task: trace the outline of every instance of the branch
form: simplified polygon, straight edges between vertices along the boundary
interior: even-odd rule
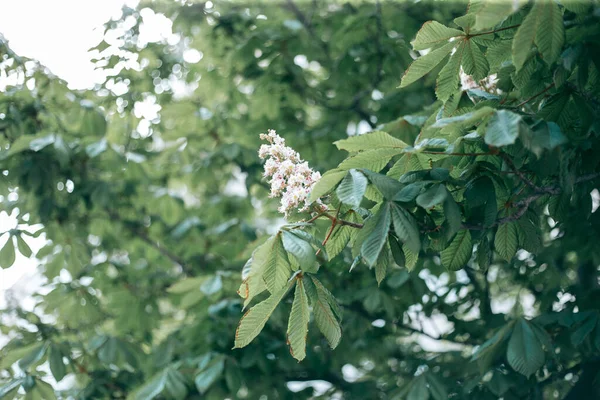
[[[154,240],[149,237],[147,233],[139,229],[136,229],[134,225],[131,222],[124,220],[116,213],[114,211],[108,210],[107,212],[111,218],[119,221],[123,223],[124,227],[131,233],[140,239],[147,244],[155,249],[162,255],[169,259],[174,263],[180,266],[186,274],[191,274],[192,270],[180,257],[171,252],[166,248],[162,246],[159,242]]]
[[[554,83],[550,84],[550,85],[540,92],[531,97],[515,106],[515,108],[519,108],[527,103],[532,100],[545,93],[553,87],[554,87]]]
[[[517,28],[521,25],[519,24],[515,25],[510,26],[490,31],[473,34],[471,35],[472,34],[467,35],[467,38],[470,38],[485,35],[492,34],[503,31],[511,29]]]

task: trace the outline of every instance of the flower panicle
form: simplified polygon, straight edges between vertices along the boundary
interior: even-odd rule
[[[275,130],[270,129],[267,133],[260,134],[260,138],[269,143],[261,145],[258,154],[261,159],[266,160],[264,167],[264,177],[269,179],[271,187],[270,197],[281,197],[281,202],[278,211],[288,216],[291,211],[303,212],[308,210],[310,206],[309,195],[315,183],[321,178],[321,174],[309,167],[308,163],[302,160],[299,153],[285,144],[285,139],[279,136]],[[317,204],[322,205],[319,199]]]

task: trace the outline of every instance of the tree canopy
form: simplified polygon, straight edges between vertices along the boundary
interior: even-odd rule
[[[5,41],[0,42],[0,78],[6,82],[0,94],[0,209],[18,219],[17,226],[0,226],[0,267],[12,267],[17,252],[37,259],[45,280],[32,311],[13,305],[2,312],[1,332],[11,340],[0,352],[0,399],[294,399],[311,398],[440,400],[449,399],[576,399],[600,397],[600,215],[598,211],[600,175],[600,6],[597,1],[421,2],[288,2],[279,3],[143,1],[106,25],[105,39],[90,52],[108,78],[93,90],[75,91],[37,62],[15,55]],[[169,28],[159,35],[148,32],[151,19]],[[34,240],[44,244],[34,255],[30,247]]]

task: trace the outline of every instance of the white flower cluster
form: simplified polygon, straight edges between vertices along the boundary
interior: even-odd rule
[[[285,140],[277,134],[275,130],[269,130],[267,134],[260,134],[260,138],[270,143],[261,145],[258,153],[260,158],[266,161],[264,168],[264,177],[270,177],[271,192],[269,197],[281,197],[281,205],[278,209],[279,212],[283,213],[287,216],[289,212],[296,209],[300,212],[308,211],[310,204],[308,198],[313,186],[321,177],[320,173],[311,169],[306,162],[301,159],[299,154],[291,148],[285,145]],[[319,200],[317,204],[321,204]]]

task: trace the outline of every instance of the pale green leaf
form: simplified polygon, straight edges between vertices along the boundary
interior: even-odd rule
[[[458,90],[458,85],[460,81],[460,77],[459,73],[465,46],[464,42],[457,46],[457,48],[454,54],[450,58],[447,64],[443,67],[438,76],[436,83],[436,95],[438,99],[445,102]]]
[[[401,88],[405,87],[418,80],[442,62],[442,61],[452,50],[455,46],[455,43],[448,43],[443,46],[419,58],[412,62],[403,75],[400,87]]]
[[[562,14],[556,2],[552,0],[539,0],[535,5],[539,10],[539,19],[540,23],[538,24],[535,38],[535,42],[544,60],[549,66],[557,60],[561,53],[565,38],[565,34]]]
[[[488,75],[489,68],[487,60],[478,45],[471,40],[466,40],[464,44],[464,49],[462,61],[463,70],[467,74],[472,76],[477,81],[478,81],[484,78]]]
[[[418,31],[415,39],[412,43],[414,50],[423,50],[438,46],[448,42],[449,39],[458,36],[463,36],[466,34],[459,30],[447,27],[435,21],[429,21],[424,23],[420,30]]]
[[[275,235],[272,240],[268,240],[269,248],[268,246],[269,253],[265,261],[263,277],[266,286],[270,293],[276,292],[285,287],[292,272],[286,252],[287,251],[291,253],[285,246],[286,230]],[[283,244],[282,241],[282,235],[283,237]]]
[[[332,348],[336,348],[341,339],[340,312],[331,293],[314,277],[310,276],[304,281],[307,294],[312,306],[316,324],[319,329],[325,337]]]
[[[506,146],[514,143],[519,134],[519,128],[521,120],[521,116],[520,115],[507,110],[498,110],[490,119],[487,128],[484,139],[486,143],[491,146],[498,147]]]
[[[398,148],[381,148],[379,149],[369,150],[361,152],[344,160],[337,168],[344,170],[355,169],[367,169],[378,172],[384,168],[393,156],[402,153],[402,149]]]
[[[368,182],[367,178],[360,172],[354,169],[350,169],[337,188],[336,193],[341,202],[355,208],[359,207],[365,193]]]
[[[12,266],[15,261],[15,253],[13,241],[10,233],[8,239],[0,251],[0,268],[8,268]]]
[[[502,1],[485,1],[478,9],[475,13],[475,22],[474,29],[480,31],[480,30],[492,28],[504,21],[511,15],[518,11],[528,1],[520,0],[513,0],[509,1],[506,0]]]
[[[283,247],[286,251],[294,256],[298,262],[302,270],[306,272],[316,272],[316,252],[309,242],[290,231],[282,230]],[[286,283],[289,278],[289,269],[285,276]]]
[[[23,235],[16,235],[17,242],[17,246],[19,250],[20,253],[24,256],[28,258],[32,255],[32,251],[28,244],[25,241],[22,236]]]
[[[353,136],[346,139],[336,141],[334,144],[341,150],[345,150],[350,152],[354,152],[384,148],[397,148],[402,149],[408,146],[407,144],[383,131],[375,131],[369,133]]]
[[[287,340],[290,347],[290,352],[293,357],[299,361],[302,361],[306,356],[306,345],[308,330],[308,325],[310,317],[308,299],[304,286],[303,278],[297,279],[294,298],[288,323],[287,336]]]
[[[512,47],[512,53],[513,63],[517,71],[521,69],[530,55],[532,46],[536,38],[536,34],[538,31],[538,25],[542,23],[540,4],[539,2],[535,2],[532,8],[518,29],[514,37]]]
[[[321,176],[321,178],[316,182],[312,188],[309,199],[312,202],[316,201],[319,198],[330,192],[343,178],[346,174],[346,170],[332,169]]]
[[[235,343],[234,348],[241,348],[246,346],[261,332],[274,310],[291,287],[295,283],[293,279],[286,286],[271,294],[271,296],[265,300],[255,305],[246,312],[240,321],[235,336]]]
[[[440,184],[437,184],[432,186],[424,192],[417,196],[416,203],[420,206],[425,209],[430,209],[441,203],[447,198],[448,192],[444,185]]]

